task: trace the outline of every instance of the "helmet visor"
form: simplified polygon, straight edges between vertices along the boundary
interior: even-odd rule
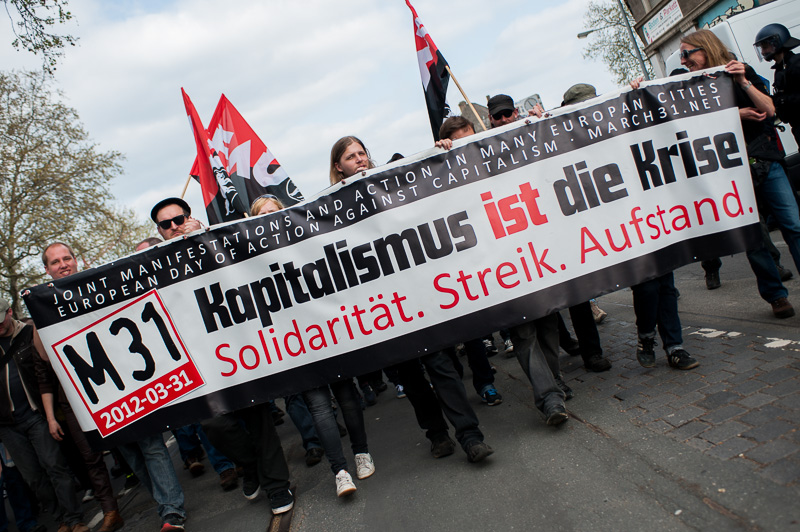
[[[780,38],[776,35],[772,35],[755,43],[754,46],[755,51],[760,61],[771,61],[777,51],[778,53],[780,46]]]

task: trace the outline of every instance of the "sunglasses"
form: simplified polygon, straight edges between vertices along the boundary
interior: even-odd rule
[[[695,49],[685,50],[681,50],[680,53],[680,57],[685,60],[688,60],[689,56],[693,53],[704,50],[701,48],[693,48]]]
[[[169,230],[173,222],[177,226],[183,225],[186,220],[187,216],[182,214],[169,219],[161,221],[156,224],[162,229],[165,230]]]
[[[500,120],[502,118],[507,118],[511,117],[514,113],[514,111],[512,110],[502,110],[495,114],[492,114],[492,118],[496,120]]]

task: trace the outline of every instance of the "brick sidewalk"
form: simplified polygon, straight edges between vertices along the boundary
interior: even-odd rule
[[[668,367],[662,351],[657,347],[657,368],[642,368],[635,359],[636,339],[635,324],[610,317],[599,328],[605,354],[615,364],[611,371],[599,374],[585,372],[580,358],[562,357],[562,370],[568,383],[572,380],[585,383],[581,388],[594,399],[604,399],[630,416],[631,422],[672,438],[722,460],[735,460],[745,464],[767,479],[786,486],[800,485],[800,342],[777,340],[754,335],[684,326],[684,346],[702,364],[696,370],[680,371]]]

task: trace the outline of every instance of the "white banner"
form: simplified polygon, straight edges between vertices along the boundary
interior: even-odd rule
[[[25,299],[82,426],[97,442],[97,434],[125,439],[305,389],[339,378],[357,375],[541,316],[599,295],[658,276],[688,262],[744,250],[760,236],[744,140],[729,77],[686,77],[606,96],[561,110],[550,119],[525,121],[458,141],[449,153],[434,149],[346,181],[286,211],[220,226],[32,290]]]

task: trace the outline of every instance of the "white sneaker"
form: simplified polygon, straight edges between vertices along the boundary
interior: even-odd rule
[[[356,487],[354,484],[350,475],[347,471],[343,469],[338,472],[335,478],[336,482],[337,496],[342,497],[350,494],[356,491]]]
[[[86,490],[82,500],[83,503],[91,501],[95,499],[95,495],[94,490],[90,489],[89,489],[87,490]]]
[[[374,461],[369,453],[360,453],[355,455],[357,479],[364,479],[370,477],[375,471]]]
[[[599,324],[603,322],[607,316],[607,313],[601,309],[599,307],[594,300],[590,300],[590,305],[595,323]]]
[[[514,347],[512,342],[509,338],[504,341],[504,345],[506,353],[510,353],[514,351]]]

